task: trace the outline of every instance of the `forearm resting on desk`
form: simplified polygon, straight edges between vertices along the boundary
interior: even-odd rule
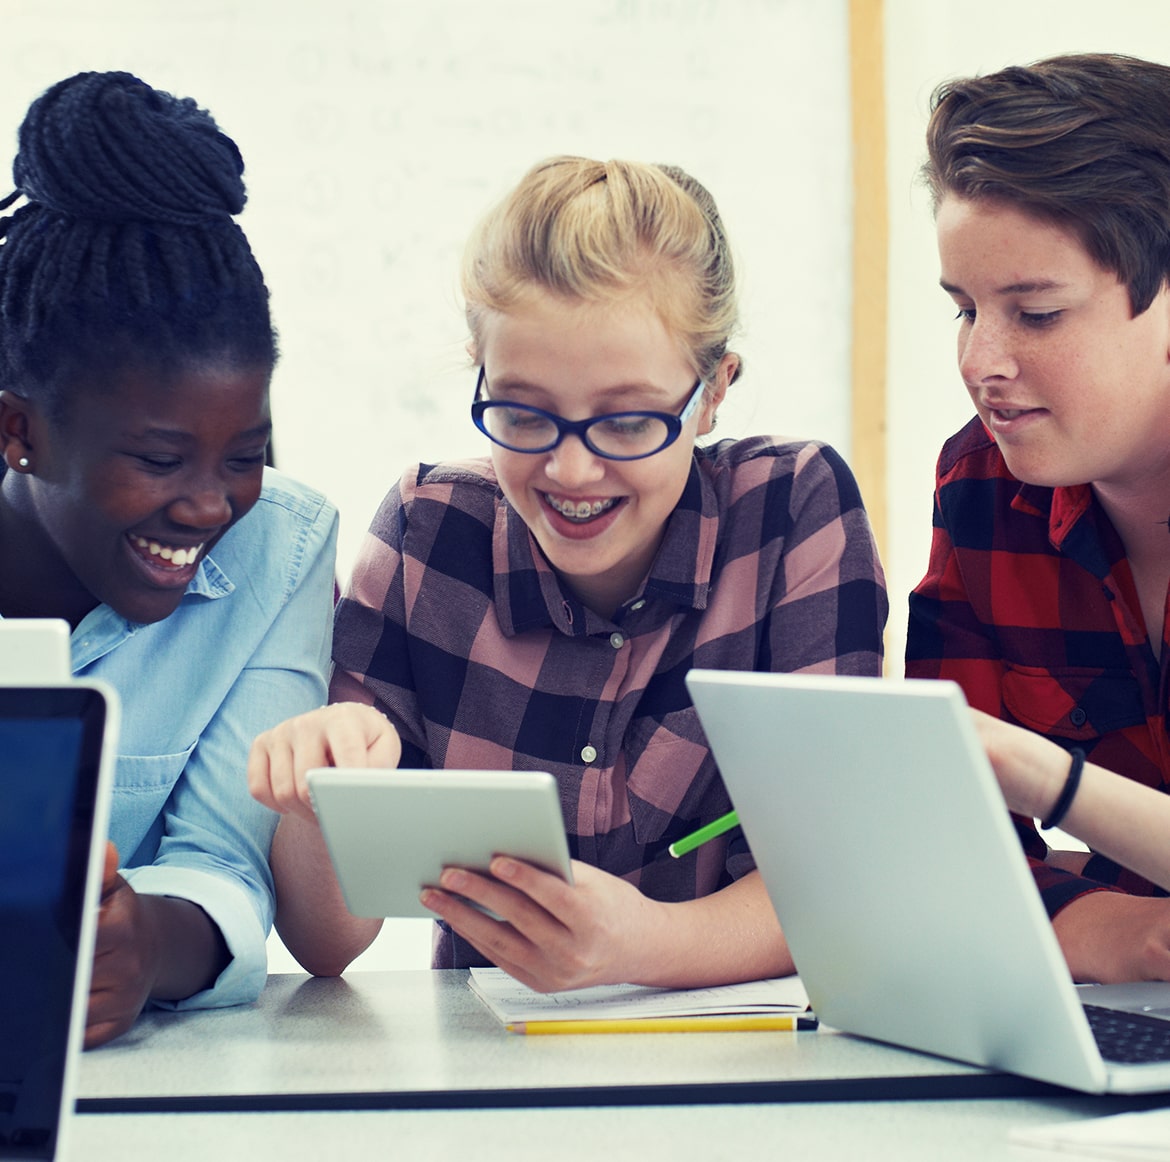
[[[796,970],[760,874],[755,870],[717,893],[695,900],[662,906],[668,910],[669,927],[661,933],[661,945],[655,958],[659,966],[640,983],[671,987],[699,987],[789,975]]]
[[[1112,891],[1094,891],[1070,901],[1054,918],[1053,926],[1074,981],[1107,984],[1146,980],[1170,981],[1170,899],[1134,896]]]
[[[140,898],[150,917],[157,944],[162,950],[157,963],[157,973],[149,997],[155,1000],[182,1000],[211,987],[229,963],[231,957],[219,928],[199,906],[189,901],[170,897],[144,895]]]
[[[308,972],[318,976],[339,976],[353,960],[373,942],[382,925],[382,920],[354,917],[347,909],[319,827],[294,814],[282,815],[273,840],[270,861],[276,887],[276,930],[289,951]]]
[[[149,1000],[182,1000],[212,986],[231,958],[220,930],[203,909],[187,899],[136,892],[117,871],[117,854],[112,844],[108,846],[91,981],[85,1044],[91,1048],[121,1034],[129,1028]]]

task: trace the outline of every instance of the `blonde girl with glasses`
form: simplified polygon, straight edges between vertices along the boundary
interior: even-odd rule
[[[718,212],[707,190],[677,168],[559,156],[536,165],[480,225],[467,249],[462,279],[475,380],[473,420],[490,439],[490,459],[408,469],[378,511],[336,618],[332,705],[260,736],[249,764],[253,794],[283,814],[272,854],[281,936],[308,971],[339,974],[376,934],[379,924],[346,913],[305,791],[304,771],[322,765],[548,770],[557,778],[574,864],[573,885],[513,858],[497,857],[486,876],[450,867],[421,900],[436,915],[435,967],[494,964],[543,992],[620,981],[667,986],[698,986],[789,974],[793,963],[743,835],[736,830],[678,860],[662,857],[669,844],[732,808],[683,683],[690,667],[880,674],[887,598],[871,532],[853,477],[840,457],[825,444],[758,437],[699,445],[743,365],[727,344],[738,320],[733,264]],[[778,794],[783,794],[783,755],[761,757],[775,764]]]

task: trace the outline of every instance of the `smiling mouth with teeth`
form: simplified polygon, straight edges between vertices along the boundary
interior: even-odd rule
[[[620,498],[608,498],[604,500],[583,501],[559,500],[549,494],[544,494],[545,501],[551,508],[567,520],[576,523],[583,523],[598,516],[614,507]]]
[[[134,546],[141,552],[155,559],[154,563],[161,567],[182,568],[195,562],[204,546],[204,542],[193,546],[175,548],[135,535],[130,538]]]

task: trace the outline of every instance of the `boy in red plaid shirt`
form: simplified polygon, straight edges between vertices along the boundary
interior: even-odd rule
[[[946,84],[934,96],[925,172],[934,196],[943,287],[959,308],[958,366],[978,416],[944,446],[938,465],[932,553],[927,575],[911,597],[906,674],[958,680],[975,709],[1048,738],[1068,756],[981,719],[992,757],[1018,816],[1017,824],[1073,975],[1082,980],[1170,979],[1170,903],[1153,883],[1104,854],[1050,850],[1032,823],[1030,808],[1061,814],[1073,805],[1085,755],[1093,787],[1107,769],[1162,793],[1170,786],[1170,649],[1166,615],[1170,557],[1170,69],[1131,57],[1069,56]],[[1083,802],[1072,816],[1086,835],[1119,859],[1167,879],[1104,819],[1086,821]],[[1116,781],[1106,780],[1100,812],[1113,810]],[[1165,813],[1164,799],[1138,795],[1137,804]]]

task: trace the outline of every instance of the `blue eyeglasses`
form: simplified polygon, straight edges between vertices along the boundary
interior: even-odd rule
[[[656,454],[673,444],[702,399],[704,384],[700,377],[682,409],[677,415],[654,411],[630,411],[600,415],[587,420],[571,421],[540,408],[523,404],[479,399],[485,383],[485,369],[480,367],[471,412],[476,427],[497,444],[512,451],[536,454],[550,451],[558,446],[567,435],[576,435],[593,454],[611,460],[636,460]]]

